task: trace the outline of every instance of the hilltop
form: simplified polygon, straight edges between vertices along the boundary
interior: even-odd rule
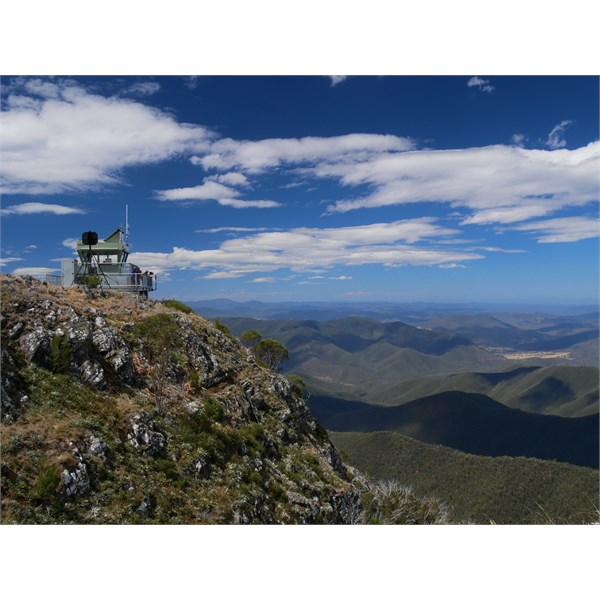
[[[1,276],[2,301],[2,523],[448,523],[448,507],[433,499],[416,497],[409,488],[393,483],[373,483],[343,462],[324,429],[312,417],[305,401],[303,386],[263,366],[224,326],[209,322],[178,301],[145,301],[136,297],[85,289],[65,289],[46,285],[30,277]]]

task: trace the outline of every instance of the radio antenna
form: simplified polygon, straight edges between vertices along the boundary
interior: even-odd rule
[[[129,229],[128,212],[128,204],[126,204],[126,215],[125,234],[125,243],[128,244]]]

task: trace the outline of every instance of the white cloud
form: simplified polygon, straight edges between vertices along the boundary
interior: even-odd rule
[[[155,82],[146,81],[148,82],[138,82],[129,87],[127,91],[128,93],[141,96],[148,96],[152,95],[156,93],[160,90],[160,83]]]
[[[438,265],[440,267],[438,268],[449,269],[462,268],[466,268],[466,266],[462,264],[456,263],[447,263]]]
[[[255,227],[219,227],[215,228],[196,230],[197,233],[220,233],[224,232],[239,233],[258,232],[263,231],[270,231],[274,230],[273,228]]]
[[[0,267],[4,267],[8,265],[9,263],[16,262],[24,260],[24,259],[16,257],[10,257],[6,258],[0,258]]]
[[[156,192],[157,196],[160,200],[168,201],[211,200],[217,201],[220,205],[236,208],[271,208],[281,206],[278,202],[270,200],[245,200],[240,197],[240,192],[233,188],[217,182],[207,177],[202,184],[194,187],[160,190]]]
[[[76,251],[77,248],[78,238],[67,238],[62,241],[62,246],[63,246],[70,249],[74,251]]]
[[[346,80],[348,76],[336,75],[331,75],[333,76],[329,76],[329,77],[331,81],[331,87],[334,87]]]
[[[551,149],[565,148],[566,142],[563,137],[566,129],[574,123],[572,120],[563,120],[553,128],[548,137],[546,141],[546,145]]]
[[[220,205],[236,208],[271,208],[280,206],[280,203],[270,200],[246,200],[239,198],[240,192],[237,190],[212,180],[205,180],[202,184],[194,187],[170,189],[157,191],[157,196],[160,200],[167,201],[181,201],[198,200],[202,201],[211,200],[217,201]]]
[[[232,279],[239,278],[244,275],[240,273],[230,272],[214,272],[209,274],[202,277],[202,279],[212,280],[219,279]]]
[[[256,278],[251,282],[255,283],[271,283],[275,281],[275,278],[271,277],[259,277],[261,278]]]
[[[229,172],[231,173],[220,174],[212,176],[206,178],[207,181],[216,181],[223,184],[228,185],[245,187],[250,185],[250,183],[246,177],[246,176],[241,173],[237,172]]]
[[[352,276],[346,276],[342,275],[342,276],[333,277],[329,277],[330,280],[334,280],[343,281],[352,280]]]
[[[360,226],[336,228],[298,228],[287,231],[266,232],[222,242],[218,249],[204,250],[193,250],[175,247],[171,253],[133,253],[131,259],[134,263],[159,265],[165,268],[183,268],[240,273],[267,272],[283,269],[290,269],[296,272],[309,272],[315,269],[327,269],[339,266],[350,266],[378,264],[390,267],[432,265],[481,259],[484,255],[468,250],[461,251],[442,249],[430,246],[426,241],[455,234],[456,230],[442,227],[429,218],[416,219]]]
[[[204,127],[177,123],[169,114],[126,98],[95,95],[76,83],[62,80],[20,79],[7,90],[6,109],[1,112],[3,135],[2,162],[0,166],[4,192],[37,194],[89,189],[98,185],[116,183],[121,169],[128,166],[152,163],[170,158],[183,151],[199,150],[210,134]]]
[[[211,144],[210,151],[207,155],[192,157],[192,162],[206,169],[228,170],[235,168],[252,173],[256,173],[288,164],[312,164],[325,160],[348,163],[362,160],[371,155],[386,152],[401,152],[414,148],[412,140],[391,135],[369,134],[350,134],[334,137],[314,137],[279,139],[267,139],[256,141],[238,141],[229,138],[218,140]]]
[[[53,268],[35,267],[24,267],[15,269],[12,273],[14,275],[30,275],[37,278],[44,278],[48,274],[53,274],[57,273],[57,269]]]
[[[425,150],[376,156],[353,165],[324,163],[314,168],[316,176],[338,178],[344,186],[370,185],[374,191],[367,196],[339,201],[329,207],[328,212],[346,212],[351,210],[430,201],[449,203],[452,207],[466,207],[473,213],[462,221],[467,224],[508,223],[548,214],[568,206],[575,206],[598,200],[597,176],[600,154],[600,142],[594,142],[576,150],[529,150],[512,146],[494,146],[456,150]]]
[[[494,86],[491,86],[489,80],[481,78],[477,76],[474,76],[469,79],[467,83],[467,87],[477,87],[480,91],[490,93],[495,89]]]
[[[198,85],[199,81],[199,76],[185,76],[183,77],[184,81],[184,85],[189,89],[196,89]]]
[[[14,205],[3,209],[0,212],[1,216],[16,215],[47,214],[60,215],[81,214],[85,214],[85,211],[80,209],[54,204],[49,204],[33,202]]]
[[[537,241],[540,243],[554,243],[575,242],[580,240],[592,238],[600,236],[600,221],[596,219],[580,216],[575,217],[567,217],[559,218],[543,221],[532,222],[521,225],[515,228],[522,231],[530,231],[537,235]]]
[[[523,147],[528,138],[527,137],[526,135],[521,133],[516,133],[518,134],[513,134],[511,137],[511,143],[516,146],[521,147]]]

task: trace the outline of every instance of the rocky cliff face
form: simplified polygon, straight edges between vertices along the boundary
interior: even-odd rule
[[[50,287],[31,278],[2,276],[2,522],[91,523],[350,523],[371,521],[414,522],[439,522],[445,519],[444,509],[435,502],[417,504],[399,517],[397,499],[411,493],[400,489],[383,497],[371,483],[343,462],[324,429],[311,417],[299,385],[260,365],[238,340],[178,303],[143,301],[134,296]]]

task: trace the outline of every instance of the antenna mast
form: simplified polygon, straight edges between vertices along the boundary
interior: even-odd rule
[[[125,243],[128,244],[129,229],[128,212],[128,204],[126,204],[126,215],[125,234]]]

